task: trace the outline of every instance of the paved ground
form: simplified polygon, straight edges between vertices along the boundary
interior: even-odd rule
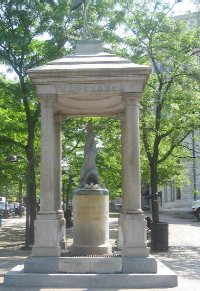
[[[175,288],[167,289],[136,289],[144,291],[151,290],[158,291],[156,290],[175,291],[200,291],[200,223],[192,218],[183,219],[173,218],[168,215],[161,214],[161,221],[169,222],[169,251],[166,253],[153,253],[154,256],[164,263],[170,268],[176,272],[178,276],[179,286]],[[96,291],[94,290],[103,291],[115,291],[120,289],[67,289],[59,288],[61,289],[39,288],[11,288],[3,286],[3,277],[6,272],[18,264],[22,264],[24,260],[31,252],[26,250],[21,250],[21,246],[23,246],[24,238],[25,218],[18,218],[13,219],[3,220],[2,228],[0,231],[0,291],[55,291],[57,290],[62,291],[66,290],[83,291]],[[115,241],[117,236],[117,222],[114,218],[110,220],[110,234],[112,245]],[[67,234],[69,244],[71,241],[71,233],[69,230]],[[129,291],[134,289],[125,289]]]

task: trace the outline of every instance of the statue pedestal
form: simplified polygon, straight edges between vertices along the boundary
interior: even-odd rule
[[[75,193],[73,199],[73,243],[70,250],[73,255],[95,255],[112,254],[112,248],[109,242],[109,205],[108,190],[104,189],[78,189]]]

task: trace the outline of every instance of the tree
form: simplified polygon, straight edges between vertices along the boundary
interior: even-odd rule
[[[26,142],[23,141],[24,151],[27,161],[27,188],[28,202],[27,207],[30,208],[30,243],[33,243],[33,223],[36,216],[36,186],[35,163],[35,134],[38,129],[38,119],[40,112],[40,107],[36,98],[34,90],[27,76],[27,70],[62,55],[67,50],[63,47],[70,35],[73,24],[73,14],[70,14],[69,5],[66,5],[66,1],[21,1],[10,1],[2,0],[0,6],[0,36],[1,40],[0,47],[0,63],[5,65],[14,71],[18,78],[19,84],[17,93],[20,97],[21,110],[25,112],[25,116]],[[12,140],[7,138],[7,143],[16,143],[16,135]],[[46,33],[47,39],[41,39]],[[6,134],[4,137],[4,144],[6,141]]]
[[[25,184],[26,172],[26,166],[22,163],[13,165],[15,164],[8,163],[5,158],[9,156],[11,152],[17,152],[19,153],[24,152],[25,143],[23,143],[25,136],[25,132],[23,124],[25,120],[25,115],[21,111],[21,105],[18,98],[17,93],[17,89],[16,84],[9,82],[2,76],[0,79],[0,133],[0,141],[1,145],[0,152],[0,158],[1,162],[0,171],[0,189],[1,195],[6,197],[7,201],[12,202],[19,199],[19,180],[21,184],[23,180]]]
[[[20,1],[10,0],[2,0],[0,4],[0,36],[1,40],[0,47],[0,63],[5,65],[15,73],[19,82],[18,92],[20,96],[21,109],[25,114],[25,127],[27,134],[23,142],[23,146],[21,149],[27,160],[27,194],[29,199],[28,210],[30,207],[30,242],[33,243],[33,222],[36,216],[36,209],[35,204],[36,200],[35,149],[35,138],[38,131],[38,119],[40,112],[40,108],[33,88],[27,76],[27,70],[33,67],[38,66],[48,61],[59,57],[66,53],[70,52],[74,46],[75,39],[80,39],[81,32],[83,29],[83,14],[81,8],[74,12],[70,10],[69,1],[61,0],[57,1],[51,0]],[[89,15],[93,34],[98,26],[94,26],[94,19],[101,20],[105,11],[113,5],[115,1],[103,1],[101,6],[94,3],[91,6]],[[10,139],[5,132],[1,139],[7,145],[16,143],[16,136]],[[99,14],[94,10],[98,7]]]
[[[180,151],[183,141],[192,130],[199,127],[199,109],[200,104],[199,85],[199,69],[194,52],[195,49],[200,47],[199,38],[199,26],[189,27],[187,21],[181,21],[169,15],[170,7],[162,1],[143,1],[142,5],[139,1],[120,1],[123,8],[120,13],[124,15],[124,21],[120,18],[127,36],[122,39],[121,48],[123,45],[123,55],[131,57],[133,61],[142,64],[152,65],[153,71],[145,90],[140,109],[141,115],[141,137],[150,174],[150,180],[152,199],[152,214],[154,222],[159,222],[157,192],[159,169],[176,151]]]

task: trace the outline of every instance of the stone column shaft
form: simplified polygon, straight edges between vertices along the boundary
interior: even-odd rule
[[[61,248],[64,249],[66,248],[66,224],[63,211],[62,208],[61,201],[62,203],[61,190],[61,178],[62,172],[61,165],[62,153],[61,132],[61,116],[55,116],[54,121],[54,137],[55,141],[54,142],[55,146],[54,165],[54,180],[55,178],[54,187],[54,199],[55,207],[59,221],[59,240]]]
[[[57,258],[60,254],[60,250],[59,241],[61,230],[60,222],[57,211],[58,209],[56,196],[59,184],[57,180],[55,184],[55,159],[58,158],[58,150],[55,144],[55,138],[57,133],[54,120],[54,98],[42,98],[41,99],[41,180],[40,209],[37,219],[34,224],[35,228],[35,237],[34,246],[32,252],[33,259],[26,263],[25,269],[30,273],[37,266],[44,273],[47,265],[49,270],[54,271],[58,269],[58,260]],[[44,264],[40,264],[40,257],[43,257]],[[58,172],[56,179],[60,176]],[[58,166],[60,161],[58,161]]]
[[[139,95],[135,93],[127,93],[123,95],[125,106],[125,113],[121,120],[122,138],[122,211],[119,222],[119,247],[122,249],[123,265],[126,270],[128,257],[146,257],[149,255],[146,245],[146,224],[143,213],[141,209],[141,201],[140,162],[139,135]]]
[[[55,130],[54,125],[54,111],[53,113],[54,99],[43,99],[41,102],[41,188],[40,209],[40,213],[45,212],[53,212],[57,209],[55,209],[54,184],[54,157],[55,149],[54,145],[55,139],[54,134]]]
[[[55,142],[54,141],[55,146],[54,167],[54,174],[55,182],[54,186],[55,190],[55,206],[57,211],[60,210],[61,210],[61,171],[61,158],[62,160],[61,151],[61,118],[58,116],[57,115],[54,119],[54,126],[55,132],[54,136]]]
[[[122,121],[122,173],[123,201],[123,213],[141,213],[141,193],[140,170],[140,159],[139,136],[139,102],[137,98],[131,94],[127,94],[124,96],[125,104],[125,115]]]

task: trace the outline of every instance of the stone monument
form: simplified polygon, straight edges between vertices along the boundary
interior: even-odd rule
[[[80,179],[80,187],[75,191],[73,199],[73,244],[71,248],[71,253],[74,255],[95,255],[112,254],[112,248],[109,242],[109,200],[108,191],[100,185],[100,179],[98,170],[96,164],[96,156],[97,152],[94,137],[92,123],[90,120],[87,126],[87,137],[84,152],[84,162],[81,170]]]
[[[25,266],[18,266],[5,275],[5,286],[37,287],[90,288],[162,288],[173,287],[177,285],[177,277],[174,273],[150,256],[146,243],[146,223],[144,214],[141,208],[141,199],[139,129],[139,105],[151,68],[147,66],[135,64],[129,60],[103,52],[101,42],[92,40],[85,40],[78,43],[75,55],[69,55],[28,71],[29,75],[36,86],[37,94],[41,103],[41,192],[40,197],[41,207],[35,222],[35,239],[32,254],[25,262]],[[75,116],[108,116],[120,119],[121,124],[122,168],[122,211],[120,215],[121,241],[121,257],[61,257],[61,237],[63,237],[63,213],[61,205],[61,123],[64,118],[71,118]],[[92,174],[86,173],[86,182],[98,182],[98,177],[93,175],[97,169],[93,168]],[[74,245],[79,250],[81,244],[85,247],[88,242],[84,242],[83,238],[77,234],[77,240]],[[107,237],[104,232],[102,244],[107,244]],[[81,230],[78,225],[82,223],[77,219],[77,233]],[[99,242],[95,246],[95,253],[99,248]],[[100,199],[107,195],[97,194]],[[102,203],[102,209],[108,209]],[[110,252],[108,245],[106,252]]]

